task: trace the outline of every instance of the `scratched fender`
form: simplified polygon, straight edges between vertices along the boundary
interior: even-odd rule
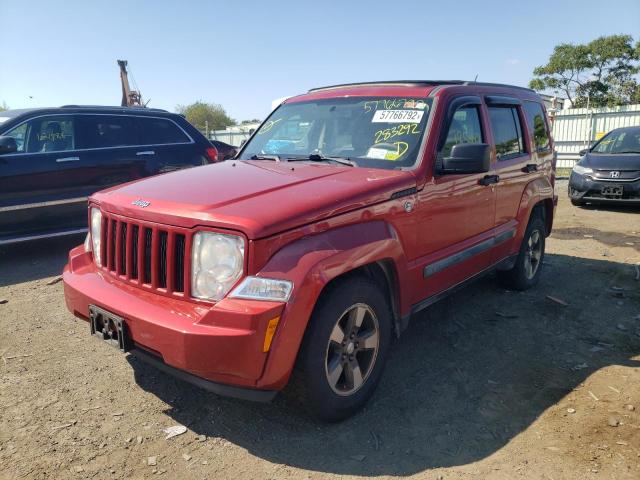
[[[329,282],[342,274],[378,261],[390,260],[394,263],[397,273],[399,292],[406,291],[403,287],[403,280],[409,277],[402,272],[406,269],[406,260],[399,238],[391,225],[383,221],[372,221],[333,229],[316,235],[305,237],[285,246],[273,256],[260,272],[259,276],[287,279],[294,283],[293,293],[282,315],[263,374],[257,385],[260,388],[282,388],[287,382],[311,314],[323,289]]]

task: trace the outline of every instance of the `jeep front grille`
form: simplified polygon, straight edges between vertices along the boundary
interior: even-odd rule
[[[189,230],[128,219],[103,212],[102,233],[102,268],[113,276],[144,288],[148,288],[163,294],[183,296],[189,288],[190,274],[190,253],[191,235]]]

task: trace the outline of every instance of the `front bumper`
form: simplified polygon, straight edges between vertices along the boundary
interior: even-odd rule
[[[163,370],[216,393],[255,400],[269,400],[276,392],[256,388],[264,369],[268,354],[262,351],[268,321],[282,315],[285,304],[278,302],[226,299],[212,305],[161,296],[115,279],[96,268],[92,260],[92,255],[79,246],[69,252],[69,261],[63,272],[65,298],[68,309],[78,317],[87,320],[89,316],[89,305],[95,305],[124,318],[135,352],[142,352],[144,358]],[[237,388],[254,390],[247,392],[239,392]]]
[[[598,181],[586,175],[582,175],[572,172],[569,181],[568,189],[569,199],[587,202],[596,202],[640,205],[640,180],[632,182]],[[623,187],[623,195],[620,197],[614,197],[603,195],[602,192],[603,187],[610,187],[614,185]]]

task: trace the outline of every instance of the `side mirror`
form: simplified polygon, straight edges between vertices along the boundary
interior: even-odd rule
[[[16,152],[18,148],[15,139],[12,137],[4,136],[0,136],[0,155],[3,154],[12,153]]]
[[[490,171],[490,155],[491,149],[488,144],[456,144],[452,148],[450,157],[442,158],[442,164],[441,173],[462,174],[481,173]]]
[[[583,156],[589,152],[589,149],[583,149],[578,152],[579,156]]]

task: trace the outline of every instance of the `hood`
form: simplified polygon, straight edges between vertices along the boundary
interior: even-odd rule
[[[612,154],[602,154],[588,152],[580,161],[580,166],[589,167],[595,170],[603,170],[612,171],[610,170],[627,171],[640,170],[640,154],[634,153]]]
[[[392,193],[417,186],[413,173],[395,170],[370,169],[307,162],[227,161],[152,177],[104,190],[93,195],[90,200],[98,203],[105,211],[143,220],[191,228],[200,224],[241,231],[251,239],[266,237],[301,225],[310,223],[371,204],[389,200]],[[145,207],[131,204],[137,200],[150,203]]]

